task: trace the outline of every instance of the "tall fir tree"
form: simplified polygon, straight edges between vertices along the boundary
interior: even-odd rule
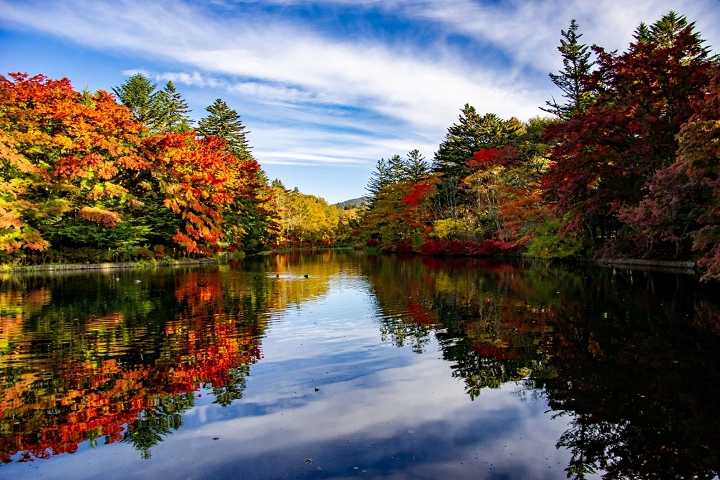
[[[514,118],[506,121],[491,112],[484,115],[478,114],[475,108],[466,103],[461,112],[458,123],[450,126],[433,159],[433,170],[442,173],[447,177],[464,177],[468,173],[466,165],[468,159],[472,158],[474,153],[484,148],[500,146],[511,143],[516,134],[518,121]]]
[[[401,156],[396,154],[388,159],[388,163],[390,174],[390,183],[397,183],[406,179],[407,173],[406,168],[406,164],[404,160]]]
[[[150,130],[156,132],[162,129],[165,113],[165,105],[164,96],[161,91],[156,91],[157,85],[141,73],[138,73],[131,76],[122,84],[112,89],[120,103],[129,109],[132,113],[135,120],[145,126]]]
[[[541,107],[544,111],[553,114],[566,121],[573,117],[577,112],[585,110],[592,102],[592,96],[584,90],[582,81],[590,75],[594,62],[590,60],[591,54],[588,50],[588,46],[578,42],[582,34],[577,34],[578,26],[576,19],[572,19],[568,31],[561,30],[560,45],[557,47],[563,58],[563,68],[558,74],[550,73],[549,76],[553,83],[563,92],[562,96],[568,101],[559,104],[554,98],[550,101],[546,101],[547,108]]]
[[[407,153],[406,166],[406,174],[409,181],[414,184],[427,178],[431,172],[428,164],[425,159],[417,149],[414,149]]]
[[[168,81],[163,89],[161,98],[162,108],[162,128],[164,130],[176,133],[182,133],[190,131],[194,122],[189,118],[190,109],[187,102],[176,89],[172,81]]]
[[[371,200],[384,188],[391,183],[392,183],[391,178],[390,168],[387,161],[383,158],[382,158],[376,162],[375,170],[371,174],[370,178],[366,187],[366,191],[372,196]]]
[[[204,137],[213,136],[217,136],[221,138],[226,142],[228,150],[236,156],[241,159],[251,158],[251,149],[247,141],[245,127],[242,123],[240,116],[235,110],[230,108],[224,101],[218,98],[214,103],[206,108],[208,115],[200,120],[198,124],[197,132]]]

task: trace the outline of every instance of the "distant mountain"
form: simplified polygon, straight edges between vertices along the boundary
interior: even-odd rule
[[[356,198],[337,203],[338,204],[334,204],[340,208],[344,208],[350,206],[360,206],[363,202],[367,203],[368,198],[364,197],[358,197],[360,198]]]

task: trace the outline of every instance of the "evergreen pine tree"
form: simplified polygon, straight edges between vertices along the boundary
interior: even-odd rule
[[[516,119],[505,121],[494,114],[490,113],[480,116],[474,108],[467,103],[461,111],[459,122],[449,127],[445,137],[433,159],[433,170],[443,173],[447,176],[464,177],[466,173],[466,163],[476,152],[484,148],[504,145],[514,140]]]
[[[387,161],[383,158],[377,161],[375,169],[371,174],[370,178],[366,187],[366,189],[371,196],[375,197],[381,190],[392,182],[390,168]]]
[[[149,79],[142,74],[138,73],[128,78],[122,85],[112,88],[120,103],[130,109],[133,115],[134,120],[140,122],[152,131],[158,131],[162,129],[165,106],[164,95],[160,92],[155,91],[157,86]]]
[[[685,16],[678,15],[675,11],[671,11],[662,17],[649,28],[648,40],[657,41],[662,47],[667,48],[672,47],[676,40],[680,31],[688,27],[689,25]],[[699,36],[699,32],[695,32],[694,36],[701,44],[703,41]],[[694,22],[689,26],[694,27]]]
[[[425,159],[417,149],[414,149],[407,153],[406,168],[406,174],[409,181],[414,184],[428,177],[430,172],[429,166]]]
[[[390,175],[390,183],[397,183],[406,179],[407,173],[406,162],[398,155],[396,154],[388,159],[388,164]]]
[[[227,143],[227,147],[229,151],[239,158],[247,158],[251,157],[250,148],[246,136],[245,127],[236,111],[232,109],[221,99],[216,99],[214,103],[206,108],[208,115],[199,121],[197,131],[201,136],[219,136]]]
[[[563,58],[563,69],[557,74],[550,73],[549,76],[552,81],[563,93],[563,97],[567,99],[566,103],[560,104],[554,99],[546,102],[547,108],[540,107],[545,111],[551,113],[566,121],[573,117],[577,112],[585,110],[592,101],[591,97],[585,92],[582,83],[582,79],[590,74],[594,62],[590,60],[590,53],[586,45],[577,42],[582,35],[577,33],[578,27],[576,20],[572,19],[568,31],[561,30],[560,46],[557,47]]]
[[[186,101],[176,89],[172,81],[168,81],[161,93],[163,111],[162,116],[163,130],[179,133],[190,131],[194,122],[190,119],[188,115],[191,111]]]

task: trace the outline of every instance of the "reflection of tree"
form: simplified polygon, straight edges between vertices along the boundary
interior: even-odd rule
[[[542,350],[538,348],[543,331],[543,324],[537,324],[535,329],[522,329],[517,326],[523,322],[524,311],[508,308],[505,299],[498,298],[495,293],[486,291],[479,294],[476,302],[469,302],[455,295],[438,294],[435,299],[435,309],[438,313],[439,320],[444,330],[436,334],[445,359],[453,362],[453,375],[463,379],[466,385],[466,391],[473,399],[477,397],[483,388],[497,388],[506,382],[522,380],[533,373],[536,378],[546,374],[546,360]]]
[[[716,302],[710,307],[713,286],[701,286],[692,278],[616,271],[616,275],[597,275],[586,280],[587,302],[568,302],[559,313],[553,342],[548,349],[559,376],[545,381],[549,404],[555,410],[571,419],[569,428],[558,441],[558,447],[569,448],[573,457],[567,470],[570,477],[581,479],[588,473],[603,471],[606,478],[714,478],[720,471],[720,416],[716,407],[720,398],[720,310]]]
[[[252,364],[262,357],[260,345],[269,314],[322,295],[328,290],[328,278],[339,271],[343,260],[329,262],[336,254],[328,251],[323,258],[302,253],[261,257],[244,262],[239,270],[226,265],[203,269],[168,269],[160,272],[116,271],[107,276],[87,272],[69,275],[26,276],[0,283],[0,460],[31,460],[76,451],[80,443],[88,440],[92,446],[126,440],[149,458],[151,447],[181,426],[181,414],[193,406],[193,393],[201,388],[209,389],[217,404],[226,406],[242,397]]]
[[[229,380],[220,385],[212,386],[212,392],[216,399],[215,402],[224,407],[230,405],[233,401],[241,399],[246,386],[246,381],[249,374],[249,365],[245,364],[228,370]]]
[[[9,292],[0,292],[0,318],[12,308],[13,333],[4,338],[7,353],[0,358],[0,454],[5,462],[14,457],[27,460],[76,451],[82,441],[111,443],[125,439],[148,457],[153,444],[181,426],[181,413],[193,406],[193,392],[202,387],[212,389],[221,405],[228,405],[242,395],[250,365],[260,359],[259,341],[265,329],[264,308],[271,295],[246,279],[239,279],[226,269],[213,270],[169,271],[162,277],[151,279],[136,272],[132,276],[141,278],[86,276],[42,279],[29,277]],[[245,310],[247,303],[261,311]],[[238,292],[238,301],[228,291]],[[39,297],[34,292],[47,292]]]
[[[151,455],[150,448],[162,441],[162,435],[167,435],[181,427],[182,421],[181,413],[193,406],[194,398],[192,392],[178,395],[159,395],[154,397],[152,405],[139,413],[136,420],[129,426],[125,434],[124,441],[130,443],[140,452],[143,459],[149,459]]]
[[[462,259],[412,258],[388,261],[382,257],[374,257],[365,262],[365,272],[374,288],[381,314],[380,327],[383,338],[398,346],[411,345],[415,351],[421,351],[434,333],[440,345],[445,359],[453,362],[453,375],[464,380],[469,395],[474,398],[485,388],[496,388],[506,382],[524,379],[534,372],[536,379],[551,373],[539,346],[550,310],[540,301],[532,298],[528,304],[528,282],[519,281],[522,270],[510,265],[498,265],[475,260]]]
[[[424,341],[434,332],[445,359],[452,362],[453,375],[464,380],[468,394],[474,399],[482,390],[520,379],[524,389],[542,393],[558,416],[569,419],[568,430],[558,440],[558,448],[568,448],[572,456],[567,469],[569,477],[580,479],[599,471],[606,478],[713,478],[720,473],[720,414],[716,407],[720,400],[720,307],[714,285],[699,284],[694,277],[603,269],[549,268],[541,265],[530,268],[477,261],[417,258],[405,259],[376,257],[362,264],[376,294],[382,315],[382,333],[394,331],[385,327],[389,321],[404,326],[393,342],[398,345]],[[414,322],[418,338],[413,340],[413,326]]]

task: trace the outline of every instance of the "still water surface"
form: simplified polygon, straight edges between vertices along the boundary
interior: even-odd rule
[[[280,478],[481,478],[496,479],[633,478],[714,478],[720,469],[720,292],[717,284],[701,284],[692,276],[621,270],[495,263],[484,260],[380,257],[338,251],[273,255],[224,266],[3,277],[0,283],[0,478],[165,478],[169,479]]]

